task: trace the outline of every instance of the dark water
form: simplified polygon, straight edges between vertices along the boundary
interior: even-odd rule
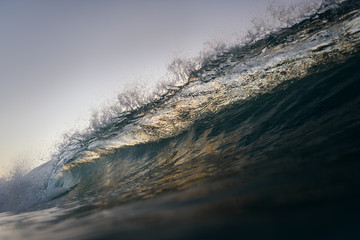
[[[360,7],[358,1],[348,1],[336,8],[332,8],[259,41],[243,46],[235,46],[204,59],[199,68],[187,71],[188,79],[180,85],[167,86],[167,93],[143,106],[108,118],[100,124],[95,124],[86,132],[69,137],[52,160],[14,182],[1,183],[0,239],[243,239],[355,239],[360,237],[360,208],[359,173],[360,139],[360,54]]]

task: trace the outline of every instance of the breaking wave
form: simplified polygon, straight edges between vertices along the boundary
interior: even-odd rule
[[[354,197],[349,189],[358,178],[353,169],[358,165],[354,160],[358,156],[359,110],[360,99],[356,90],[359,86],[360,6],[358,1],[313,1],[305,6],[291,5],[282,8],[274,4],[268,6],[272,17],[270,26],[259,20],[254,20],[254,26],[239,44],[221,45],[202,53],[198,58],[189,60],[179,59],[170,64],[168,80],[159,84],[154,92],[144,92],[145,86],[132,89],[120,94],[114,104],[94,113],[91,123],[87,129],[66,135],[57,152],[48,163],[12,180],[0,182],[0,212],[34,211],[40,213],[54,208],[65,209],[57,211],[63,218],[72,218],[80,212],[100,213],[100,209],[116,208],[119,212],[119,206],[161,197],[160,204],[177,205],[169,209],[177,213],[179,205],[193,211],[191,190],[200,202],[199,210],[208,205],[219,211],[229,199],[245,195],[249,201],[244,200],[245,206],[251,206],[251,200],[262,199],[265,195],[270,199],[268,208],[275,207],[276,199],[294,204],[306,202],[316,191],[311,186],[316,186],[318,198],[324,202],[333,197]],[[227,221],[225,216],[241,217],[240,211],[233,204],[230,210],[210,216],[221,216],[219,221]],[[137,220],[151,211],[151,206],[161,212],[162,208],[155,201],[146,205],[148,209],[134,210]],[[266,186],[266,182],[271,182],[275,192],[265,194],[264,189],[254,184],[260,182]],[[7,216],[0,214],[0,221],[11,223]],[[176,219],[176,223],[188,220],[190,215],[182,215],[183,219]],[[279,184],[282,175],[290,185]],[[294,190],[303,190],[303,196],[296,196]],[[248,188],[253,190],[255,197],[244,192]],[[196,219],[202,219],[201,212],[197,211]],[[23,219],[25,215],[18,213],[16,219]],[[126,213],[120,221],[127,222]],[[56,232],[56,227],[50,224],[49,228]],[[84,218],[97,227],[93,220]],[[340,180],[336,181],[333,177],[335,173]],[[332,193],[327,188],[335,188]]]

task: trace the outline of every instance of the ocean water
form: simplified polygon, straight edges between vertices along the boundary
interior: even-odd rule
[[[151,97],[135,92],[119,96],[119,102],[94,118],[88,129],[68,136],[50,161],[26,174],[0,181],[0,239],[356,239],[360,237],[359,201],[360,133],[360,2],[346,1],[336,4],[332,1],[324,1],[323,7],[295,24],[230,47],[220,48],[198,61],[190,62],[179,60],[172,64],[175,80],[161,87]]]

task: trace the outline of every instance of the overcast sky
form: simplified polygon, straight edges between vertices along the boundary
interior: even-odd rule
[[[94,1],[88,0],[34,1],[1,0],[0,5],[0,175],[7,175],[14,160],[23,159],[38,164],[41,158],[46,158],[50,148],[59,138],[61,134],[78,125],[83,126],[87,124],[92,109],[98,107],[121,91],[126,84],[130,85],[136,80],[154,82],[164,75],[167,66],[174,57],[195,56],[203,47],[206,41],[220,41],[235,38],[250,27],[251,18],[264,15],[267,0],[202,0],[160,1],[146,0],[140,1],[132,0],[126,1],[104,0]]]

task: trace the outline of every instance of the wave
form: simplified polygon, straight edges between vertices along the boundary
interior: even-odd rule
[[[316,76],[342,66],[358,56],[360,45],[360,3],[356,1],[322,1],[320,4],[296,15],[284,20],[279,19],[279,9],[273,11],[273,15],[279,22],[272,28],[255,27],[258,31],[249,33],[243,42],[228,47],[221,45],[193,60],[177,59],[170,65],[171,79],[159,85],[154,93],[143,94],[143,88],[130,90],[118,96],[118,102],[100,112],[95,112],[90,125],[86,130],[65,136],[57,154],[53,155],[51,160],[22,177],[12,181],[13,187],[6,182],[0,183],[1,203],[0,211],[13,211],[25,209],[35,204],[55,199],[60,202],[65,202],[71,198],[97,206],[153,197],[166,191],[175,192],[218,179],[238,174],[244,161],[254,154],[239,154],[237,147],[249,153],[248,145],[257,141],[259,136],[255,137],[259,123],[248,122],[254,120],[244,116],[260,114],[248,103],[253,103],[266,96],[278,93],[311,76]],[[262,102],[263,106],[256,106],[272,118],[277,109],[263,110],[268,103]],[[218,166],[220,156],[224,159],[222,168]],[[241,125],[231,123],[236,117]],[[233,116],[227,116],[226,111],[233,112]],[[239,136],[246,136],[246,140]]]
[[[136,98],[141,94],[135,92],[119,96],[120,101],[128,100],[125,104],[135,110],[117,113],[115,117],[101,121],[97,118],[93,119],[89,133],[72,136],[63,151],[56,157],[59,159],[58,164],[64,172],[79,164],[99,159],[102,155],[111,154],[117,149],[124,147],[153,142],[179,135],[198,120],[214,114],[231,105],[269,92],[285,81],[292,81],[327,70],[337,64],[339,65],[358,53],[359,45],[359,12],[355,10],[346,14],[340,11],[339,15],[332,12],[330,22],[325,21],[327,14],[317,15],[319,19],[310,19],[254,43],[249,46],[241,47],[236,46],[216,54],[203,60],[196,69],[190,69],[181,61],[174,62],[171,67],[178,76],[174,84],[165,86],[166,93],[145,105],[140,104],[145,100]]]

